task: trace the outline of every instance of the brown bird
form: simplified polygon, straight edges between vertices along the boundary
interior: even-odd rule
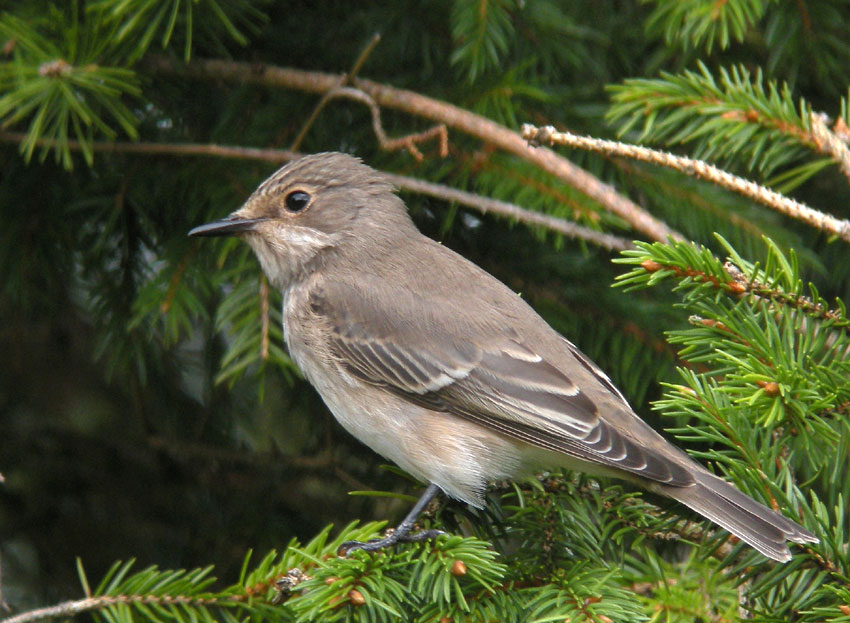
[[[468,260],[420,234],[385,176],[346,154],[326,153],[308,156],[284,166],[263,183],[241,208],[224,220],[193,228],[189,236],[240,235],[251,245],[272,285],[283,292],[284,333],[290,354],[344,428],[368,446],[429,485],[414,509],[389,537],[366,543],[348,542],[344,548],[374,550],[401,541],[422,540],[437,532],[410,533],[417,515],[438,490],[479,508],[484,504],[483,494],[488,481],[527,475],[541,468],[558,466],[622,478],[683,503],[779,562],[792,557],[786,542],[818,542],[813,534],[707,471],[641,421],[609,378],[591,361],[551,327],[514,292]]]

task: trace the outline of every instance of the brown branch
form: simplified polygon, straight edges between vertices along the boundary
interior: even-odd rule
[[[666,153],[640,146],[580,136],[565,132],[559,132],[551,126],[539,128],[529,124],[524,124],[521,135],[532,143],[558,144],[612,156],[619,156],[652,163],[670,168],[700,179],[704,179],[717,185],[742,195],[785,215],[808,224],[830,235],[837,236],[846,242],[850,242],[850,221],[842,220],[816,210],[763,186],[736,176],[702,161]]]
[[[690,267],[682,267],[672,264],[662,264],[655,260],[647,259],[639,264],[645,271],[653,273],[663,269],[669,271],[678,277],[686,277],[698,282],[710,283],[715,287],[738,297],[750,295],[759,300],[768,300],[783,306],[798,310],[815,320],[830,322],[829,327],[850,330],[850,320],[843,315],[841,310],[828,308],[806,296],[786,292],[777,288],[773,288],[753,278],[748,277],[736,266],[728,261],[722,265],[729,277],[729,281],[722,281],[713,275]]]
[[[114,598],[96,597],[73,601],[68,601],[49,607],[37,609],[21,613],[15,616],[0,620],[0,623],[30,623],[46,619],[61,617],[70,617],[91,610],[103,607],[107,599],[111,600]]]
[[[380,34],[376,32],[366,45],[347,74],[345,74],[339,78],[338,87],[344,86],[350,80],[355,77],[368,57],[380,40]],[[307,120],[304,124],[290,147],[291,151],[297,151],[307,133],[318,117],[321,111],[331,99],[333,91],[329,91],[320,100],[316,105]]]
[[[192,155],[257,160],[280,163],[295,159],[303,155],[296,152],[271,148],[254,148],[213,144],[179,143],[123,142],[93,141],[90,146],[94,152],[151,155],[185,156]],[[20,143],[27,139],[27,134],[18,132],[0,131],[0,142],[11,143]],[[59,141],[51,139],[38,139],[35,145],[55,147]],[[76,151],[82,151],[81,142],[69,138],[67,142],[69,149]]]
[[[416,148],[416,144],[435,138],[439,138],[440,156],[445,158],[448,154],[448,133],[445,125],[441,124],[419,133],[415,133],[394,139],[390,139],[384,131],[379,107],[369,95],[358,89],[347,87],[338,87],[326,93],[323,99],[329,100],[339,97],[350,99],[361,102],[370,108],[372,119],[373,130],[381,148],[387,151],[393,151],[404,148],[419,162],[424,160],[422,153]]]
[[[632,244],[629,240],[593,230],[567,220],[528,210],[512,204],[406,176],[385,173],[397,188],[449,201],[454,201],[483,213],[495,213],[529,225],[540,226],[570,237],[582,239],[612,250],[631,248]],[[263,149],[210,144],[172,143],[131,143],[95,141],[90,145],[95,152],[140,154],[149,155],[195,155],[257,160],[275,163],[281,163],[301,157],[299,153],[277,149]],[[17,143],[25,138],[25,134],[0,131],[0,142]],[[68,147],[73,150],[80,150],[80,143],[75,140],[68,140]],[[41,138],[37,144],[53,146],[55,141]]]
[[[661,179],[653,174],[645,167],[636,166],[634,161],[620,159],[616,161],[622,174],[626,175],[631,179],[640,178],[643,184],[654,186],[667,197],[675,199],[682,203],[686,203],[708,214],[713,218],[725,220],[736,229],[746,232],[755,238],[759,238],[764,232],[764,227],[761,216],[757,213],[749,214],[728,210],[702,192],[701,188]]]
[[[605,209],[623,218],[636,230],[653,240],[664,241],[669,237],[679,240],[684,239],[681,235],[597,178],[551,150],[544,148],[531,149],[520,135],[504,126],[451,104],[410,91],[355,77],[351,85],[370,96],[378,106],[397,109],[438,122],[481,139],[522,158],[566,182],[597,202]],[[273,87],[281,87],[322,94],[338,87],[339,75],[266,65],[260,65],[221,60],[193,60],[188,64],[158,56],[147,63],[147,68],[154,73],[188,78],[222,80]]]
[[[214,598],[210,599],[176,596],[136,595],[120,595],[114,596],[105,595],[72,601],[68,601],[52,606],[28,611],[0,620],[0,623],[32,623],[42,620],[63,617],[72,617],[83,612],[107,608],[114,605],[125,604],[143,604],[216,606],[221,604],[221,600]],[[235,595],[226,599],[230,603],[237,601],[247,601],[248,596]]]
[[[850,329],[850,322],[839,309],[830,309],[806,296],[789,293],[760,282],[753,278],[749,278],[735,265],[728,261],[723,264],[724,270],[731,276],[730,290],[740,295],[748,293],[757,298],[770,300],[784,306],[800,310],[808,316],[818,320],[829,321],[831,327],[838,327],[845,330]]]

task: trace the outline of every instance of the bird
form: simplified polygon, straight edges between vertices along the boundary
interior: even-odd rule
[[[226,218],[191,229],[189,237],[237,235],[251,246],[270,284],[283,293],[283,334],[290,356],[345,430],[428,486],[399,526],[381,539],[344,542],[341,552],[374,551],[406,541],[419,541],[437,536],[439,530],[414,531],[416,518],[438,492],[481,509],[488,482],[525,477],[541,469],[564,468],[623,479],[654,493],[673,498],[738,537],[769,558],[783,563],[792,557],[787,543],[815,543],[815,535],[781,514],[761,504],[706,469],[640,419],[608,375],[544,320],[518,294],[470,261],[419,232],[387,177],[352,155],[330,152],[308,155],[284,165],[260,185],[241,207]]]

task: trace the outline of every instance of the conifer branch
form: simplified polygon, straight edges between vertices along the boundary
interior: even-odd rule
[[[165,595],[102,595],[78,600],[67,601],[53,606],[31,610],[4,619],[0,619],[0,623],[32,623],[39,621],[63,617],[72,617],[85,612],[104,609],[116,605],[139,604],[147,605],[214,606],[219,604],[220,600],[212,598],[185,597]],[[228,602],[240,601],[239,597],[229,596]]]
[[[850,329],[850,319],[846,318],[840,309],[829,308],[807,296],[792,294],[778,288],[769,286],[755,279],[749,278],[739,269],[730,262],[724,262],[723,267],[730,279],[724,280],[703,270],[660,262],[655,259],[646,259],[639,265],[650,274],[663,270],[669,271],[677,277],[692,279],[697,282],[708,283],[735,296],[753,295],[757,298],[766,299],[781,305],[797,309],[818,320],[830,321],[830,326],[846,330]],[[712,321],[714,327],[725,331],[729,329],[716,321]]]
[[[302,154],[275,148],[258,148],[212,144],[182,143],[129,142],[113,141],[92,141],[91,145],[92,151],[106,153],[121,153],[147,155],[187,156],[191,155],[254,160],[281,163],[298,158]],[[0,130],[0,142],[11,143],[19,143],[27,137],[24,133]],[[67,141],[69,149],[80,152],[84,146],[78,141],[70,139]],[[53,139],[40,139],[35,143],[39,146],[54,147],[57,142]]]
[[[30,623],[47,619],[62,617],[71,617],[80,613],[103,607],[105,604],[117,603],[115,597],[103,596],[71,601],[67,601],[53,606],[27,611],[11,617],[0,620],[0,623]]]
[[[607,249],[617,251],[632,248],[633,244],[627,239],[594,230],[564,219],[526,209],[511,203],[484,197],[476,194],[407,176],[385,173],[397,188],[447,201],[459,203],[484,214],[493,213],[532,226],[538,226],[571,238],[582,239]],[[190,155],[257,160],[275,163],[281,163],[301,157],[300,153],[271,148],[256,148],[210,144],[174,143],[155,143],[141,142],[135,143],[95,141],[90,146],[96,152],[156,155]],[[24,137],[21,133],[0,131],[0,142],[16,143]],[[80,142],[73,140],[67,140],[68,147],[73,150],[81,149]],[[39,144],[52,147],[53,139],[40,139]]]
[[[662,73],[658,79],[628,79],[621,85],[610,86],[614,101],[607,116],[612,120],[623,120],[621,134],[642,124],[641,141],[651,140],[694,145],[695,157],[703,160],[738,157],[744,159],[748,168],[758,170],[765,176],[779,168],[803,159],[808,152],[826,155],[841,166],[841,159],[834,146],[823,140],[812,126],[812,107],[804,98],[795,99],[788,85],[765,79],[760,67],[754,72],[743,66],[721,67],[717,78],[703,62],[698,62],[699,71],[686,70],[681,74]],[[792,186],[797,185],[829,163],[825,160],[819,160],[788,170],[777,178]],[[840,136],[845,126],[843,117],[839,117],[834,126],[835,135]]]
[[[591,242],[601,247],[614,251],[618,251],[633,248],[632,242],[627,239],[591,229],[567,220],[541,213],[527,210],[511,203],[485,197],[472,193],[415,178],[393,174],[387,174],[391,182],[398,188],[471,207],[484,214],[491,213],[496,214],[531,225],[541,226],[556,233]]]
[[[706,162],[659,151],[644,147],[613,141],[578,136],[567,132],[558,132],[552,125],[539,128],[530,124],[524,124],[521,135],[532,144],[562,145],[612,156],[619,156],[651,163],[671,168],[687,175],[706,180],[751,199],[783,214],[806,223],[832,236],[837,236],[846,242],[850,242],[850,220],[841,220],[816,210],[765,187],[731,174]]]
[[[669,239],[682,240],[683,236],[588,172],[548,149],[530,149],[519,133],[486,118],[448,103],[414,92],[359,78],[352,80],[352,86],[369,95],[379,106],[397,109],[444,124],[490,143],[533,164],[564,181],[597,202],[605,209],[627,221],[635,229],[657,242]],[[212,59],[196,60],[183,64],[158,56],[147,63],[147,68],[154,73],[179,76],[183,78],[226,80],[242,84],[258,84],[268,87],[281,87],[322,94],[337,88],[339,79],[338,75],[267,65],[260,65]]]

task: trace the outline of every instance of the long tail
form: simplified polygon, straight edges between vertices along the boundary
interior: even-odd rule
[[[792,557],[786,541],[798,543],[819,542],[817,537],[799,525],[747,496],[725,481],[701,469],[695,475],[697,481],[694,486],[684,487],[674,487],[664,486],[658,487],[658,491],[677,500],[724,528],[770,558],[782,562],[788,561]]]

